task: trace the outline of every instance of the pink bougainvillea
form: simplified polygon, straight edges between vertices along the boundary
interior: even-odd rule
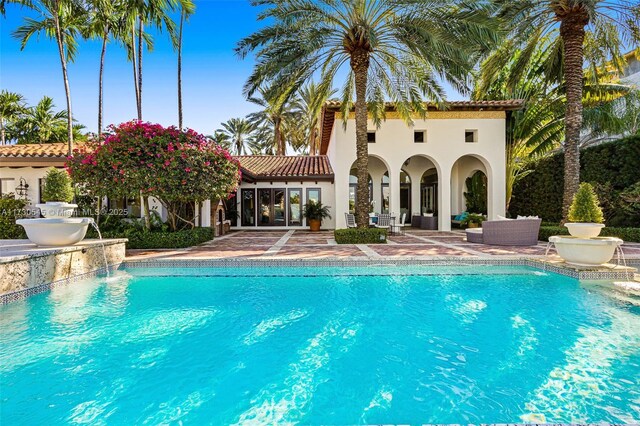
[[[87,145],[74,151],[74,155],[68,158],[67,169],[76,183],[84,184],[93,194],[114,197],[134,197],[140,194],[157,198],[166,207],[171,215],[180,203],[197,202],[228,197],[236,188],[240,179],[240,164],[223,148],[211,142],[202,135],[190,129],[182,131],[174,127],[166,128],[160,125],[136,120],[110,127],[110,133],[101,144]]]

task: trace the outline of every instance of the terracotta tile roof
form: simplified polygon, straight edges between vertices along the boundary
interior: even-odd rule
[[[49,143],[45,144],[31,144],[9,145],[0,145],[0,157],[10,158],[25,157],[37,157],[41,158],[46,157],[55,157],[66,158],[68,148],[66,143]],[[75,144],[76,148],[79,144]]]
[[[511,100],[491,100],[469,101],[453,101],[447,102],[444,110],[451,111],[510,111],[524,109],[525,101],[521,99],[513,99]],[[321,154],[326,154],[328,150],[330,139],[336,116],[336,113],[340,111],[341,101],[329,100],[325,104],[322,110],[321,117],[320,140],[321,140],[320,151]],[[435,104],[431,103],[427,103],[427,109],[431,111],[443,110]],[[393,111],[395,107],[393,102],[387,102],[384,107],[388,111]]]
[[[250,155],[248,156],[236,156],[242,166],[243,177],[252,180],[266,180],[283,179],[295,180],[300,179],[327,180],[333,180],[333,172],[327,156],[285,156],[263,155]]]

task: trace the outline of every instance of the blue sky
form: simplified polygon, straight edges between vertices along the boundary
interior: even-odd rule
[[[261,24],[256,21],[257,10],[245,0],[196,0],[196,12],[185,27],[183,54],[183,98],[185,126],[209,135],[229,118],[243,116],[257,109],[242,96],[242,87],[252,68],[251,58],[242,60],[235,56],[233,49],[237,41],[258,29]],[[0,88],[21,93],[26,97],[29,104],[34,104],[45,95],[52,96],[59,110],[65,107],[64,87],[55,42],[44,37],[32,39],[22,52],[19,42],[10,35],[30,12],[14,5],[8,5],[6,18],[0,18]],[[177,104],[176,55],[164,34],[154,34],[155,46],[152,52],[145,52],[143,63],[143,119],[165,125],[177,125]],[[81,41],[76,61],[68,66],[75,119],[92,131],[97,131],[98,70],[100,50],[100,41]],[[124,49],[112,43],[108,45],[105,63],[104,94],[104,119],[107,124],[124,122],[136,117],[132,70]],[[463,98],[449,89],[447,97],[451,100]]]

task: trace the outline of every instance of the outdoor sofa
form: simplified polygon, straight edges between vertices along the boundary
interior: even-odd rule
[[[528,246],[537,245],[539,229],[541,224],[541,219],[524,218],[522,219],[511,219],[484,221],[481,228],[472,228],[466,230],[467,242],[491,245],[516,246]]]

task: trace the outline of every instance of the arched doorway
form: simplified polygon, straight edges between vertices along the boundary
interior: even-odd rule
[[[369,204],[369,212],[381,213],[388,212],[389,204],[389,186],[388,169],[385,163],[377,157],[373,156],[369,156],[368,164]],[[354,214],[357,201],[357,187],[358,181],[356,163],[354,162],[350,170],[349,181],[349,212]]]
[[[458,159],[454,164],[452,168],[451,179],[451,215],[457,215],[463,212],[475,213],[487,215],[491,201],[490,193],[489,189],[491,176],[485,161],[481,158],[473,155],[466,155]]]
[[[420,183],[420,214],[432,214],[437,217],[438,213],[438,174],[436,168],[432,168],[425,171],[422,175]]]
[[[412,184],[411,177],[403,169],[400,173],[399,186],[400,184],[400,207],[399,217],[400,219],[404,214],[405,218],[405,222],[411,220],[411,196]]]

